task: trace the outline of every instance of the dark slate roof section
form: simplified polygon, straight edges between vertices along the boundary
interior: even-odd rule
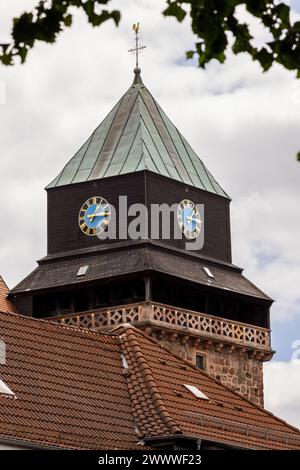
[[[217,182],[185,139],[163,111],[141,80],[136,80],[117,104],[70,161],[66,165],[62,171],[47,188],[51,188],[144,170],[148,170],[227,198],[229,197]]]
[[[88,450],[111,449],[144,449],[143,440],[148,437],[184,436],[249,449],[291,450],[300,448],[300,431],[250,402],[163,347],[153,339],[131,326],[123,327],[109,334],[63,326],[46,321],[0,312],[0,335],[6,343],[7,360],[5,365],[0,365],[0,377],[16,396],[0,394],[0,441],[12,440],[28,445],[33,444],[45,447]],[[194,385],[210,399],[204,400],[195,397],[183,384]]]
[[[272,300],[268,296],[259,289],[244,276],[239,269],[235,269],[223,266],[216,263],[212,264],[203,260],[190,258],[170,253],[166,251],[161,251],[158,257],[156,250],[151,250],[149,254],[151,259],[150,263],[152,269],[159,272],[168,274],[211,287],[212,287],[254,297]],[[203,267],[208,267],[212,272],[214,278],[208,277]],[[180,272],[178,268],[180,265]]]
[[[87,265],[89,266],[88,272],[84,278],[84,282],[88,282],[142,271],[148,268],[147,261],[145,257],[146,251],[142,249],[126,250],[100,254],[83,258],[64,260],[40,265],[28,276],[11,291],[11,294],[22,292],[56,288],[70,285],[74,286],[83,282],[82,278],[76,276],[80,267]]]
[[[108,278],[152,270],[213,288],[221,289],[248,296],[272,301],[271,299],[242,275],[241,270],[236,268],[208,262],[196,256],[187,257],[173,250],[163,249],[149,244],[129,247],[107,253],[99,252],[91,256],[49,262],[43,263],[11,291],[11,295],[33,291],[37,291],[81,284]],[[79,268],[86,265],[90,267],[84,279],[76,277]],[[204,270],[204,266],[210,267],[214,275],[214,279],[208,277]]]

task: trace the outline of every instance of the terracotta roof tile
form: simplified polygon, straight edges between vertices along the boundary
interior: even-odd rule
[[[182,359],[178,357],[139,330],[131,330],[139,337],[138,341],[151,371],[165,405],[173,419],[180,428],[182,433],[208,439],[213,436],[219,441],[252,448],[271,449],[290,449],[295,448],[300,449],[300,431],[271,414],[250,402]],[[185,388],[184,384],[194,385],[202,391],[210,400],[203,400],[195,397]]]
[[[0,366],[0,377],[16,395],[16,399],[0,395],[0,435],[5,436],[26,439],[36,443],[49,444],[60,447],[83,448],[135,448],[138,444],[127,385],[122,370],[120,345],[118,338],[73,328],[61,327],[46,321],[32,319],[14,314],[9,315],[0,313],[0,335],[6,344],[7,357],[6,364]]]
[[[15,312],[15,310],[13,306],[9,300],[7,298],[7,294],[9,293],[9,289],[8,287],[1,276],[0,277],[0,311],[7,312]]]
[[[0,377],[15,394],[15,398],[0,394],[0,439],[11,439],[54,447],[84,449],[138,449],[144,437],[172,436],[180,434],[246,448],[269,449],[300,449],[300,432],[291,426],[241,397],[172,353],[140,331],[130,326],[116,329],[110,335],[60,325],[15,314],[0,313],[0,336],[6,343],[6,363],[0,366]],[[194,385],[207,395],[209,400],[196,399],[183,385]]]
[[[171,417],[160,394],[150,368],[141,348],[134,330],[129,328],[120,338],[123,349],[128,365],[127,381],[135,418],[139,430],[143,436],[174,434],[181,433],[180,429]]]

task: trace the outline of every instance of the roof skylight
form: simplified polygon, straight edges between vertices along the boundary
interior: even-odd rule
[[[206,267],[203,267],[203,268],[205,272],[209,278],[213,278],[214,280],[214,276],[210,269]]]
[[[122,365],[124,369],[128,369],[129,368],[127,360],[124,354],[121,354]]]
[[[13,396],[15,395],[7,385],[0,379],[0,395],[6,395]]]
[[[198,398],[206,400],[209,400],[209,398],[202,392],[196,387],[192,385],[186,384],[183,385],[192,393],[192,394]]]
[[[6,347],[5,343],[1,338],[0,341],[0,365],[4,365],[6,362]]]
[[[86,275],[88,271],[89,267],[87,264],[86,266],[84,266],[80,267],[77,273],[77,277],[82,277]]]

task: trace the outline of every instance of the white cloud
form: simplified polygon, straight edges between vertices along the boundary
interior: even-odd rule
[[[290,4],[291,9],[295,11],[296,12],[300,13],[300,8],[299,1],[297,0],[287,0],[286,2],[289,6]]]
[[[239,264],[246,267],[245,274],[265,290],[276,300],[276,304],[272,307],[273,318],[284,320],[291,315],[300,315],[299,308],[300,294],[299,290],[300,268],[300,252],[297,234],[300,226],[300,214],[298,210],[298,191],[286,188],[279,190],[268,188],[245,196],[241,196],[233,203],[232,220],[233,224],[236,228],[233,234],[233,243],[235,258],[239,260]]]
[[[279,417],[287,421],[288,423],[300,428],[300,360],[296,361],[266,363],[264,366],[265,386],[265,408],[270,411],[275,413]]]

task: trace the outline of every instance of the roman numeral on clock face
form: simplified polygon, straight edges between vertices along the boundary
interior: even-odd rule
[[[183,199],[179,204],[177,210],[177,219],[179,226],[186,238],[190,240],[194,239],[198,237],[201,231],[202,227],[202,223],[200,214],[198,209],[194,202],[187,199]]]
[[[97,196],[90,197],[86,202],[85,201],[79,211],[78,220],[79,227],[84,234],[88,236],[95,236],[100,233],[107,229],[108,226],[111,219],[111,209],[109,204],[103,197]]]

